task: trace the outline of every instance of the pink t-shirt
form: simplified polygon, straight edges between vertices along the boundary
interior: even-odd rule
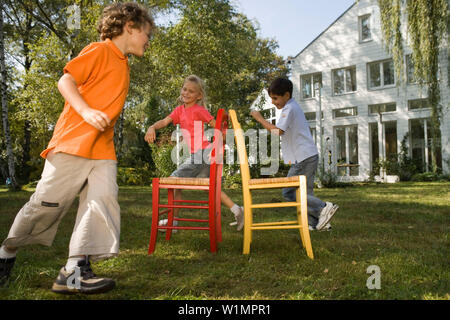
[[[196,105],[186,108],[185,109],[184,105],[178,106],[169,116],[172,120],[174,125],[179,124],[182,130],[183,138],[189,146],[191,153],[194,153],[200,149],[204,149],[209,146],[209,143],[204,136],[204,122],[208,123],[215,118],[202,106]]]

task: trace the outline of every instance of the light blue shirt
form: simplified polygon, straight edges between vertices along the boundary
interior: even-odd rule
[[[300,162],[308,158],[318,154],[318,151],[311,134],[309,125],[302,110],[297,102],[292,97],[282,109],[282,111],[276,125],[280,129],[284,131],[284,133],[281,137],[281,147],[283,160],[286,164]]]

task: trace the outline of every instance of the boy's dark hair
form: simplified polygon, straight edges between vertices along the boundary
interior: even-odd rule
[[[280,77],[278,78],[277,78],[273,81],[272,82],[269,87],[268,90],[269,95],[272,94],[280,96],[282,96],[287,92],[289,92],[290,96],[291,97],[292,97],[293,89],[293,85],[291,81],[289,79]]]
[[[155,25],[154,21],[148,10],[144,7],[136,3],[128,2],[126,3],[115,3],[104,8],[102,16],[96,30],[100,33],[101,40],[110,39],[123,33],[123,27],[127,22],[132,21],[133,23],[133,28],[139,29],[147,23],[149,23],[153,31]]]

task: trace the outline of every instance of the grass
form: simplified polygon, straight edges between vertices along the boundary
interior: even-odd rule
[[[223,240],[216,255],[210,253],[207,232],[184,230],[175,234],[168,243],[160,234],[154,255],[147,255],[151,218],[151,189],[147,187],[121,187],[119,195],[122,216],[121,237],[121,251],[119,257],[94,264],[94,272],[111,277],[117,281],[116,289],[106,294],[89,296],[80,295],[66,296],[56,295],[49,290],[61,266],[65,264],[77,207],[76,202],[60,225],[54,244],[50,247],[35,245],[20,250],[9,288],[0,288],[0,299],[209,299],[272,299],[276,300],[319,299],[398,299],[449,300],[450,278],[449,266],[450,182],[366,184],[344,188],[316,190],[316,195],[325,200],[339,203],[340,209],[332,221],[333,230],[329,232],[311,232],[315,260],[308,259],[296,230],[254,231],[250,255],[242,255],[242,233],[229,226],[233,218],[229,209],[222,207],[223,223]],[[0,188],[0,239],[5,238],[17,212],[28,200],[33,190],[12,193]],[[257,210],[257,219],[292,219],[295,215],[294,209]],[[377,264],[381,271],[381,290],[370,290],[365,286],[368,278],[367,267]],[[256,196],[254,201],[262,201],[273,198],[281,198],[280,191],[265,192]],[[238,189],[226,191],[238,203],[242,203],[242,192]]]

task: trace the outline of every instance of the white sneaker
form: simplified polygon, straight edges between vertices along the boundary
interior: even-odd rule
[[[326,205],[322,210],[320,214],[318,224],[317,222],[316,229],[318,230],[322,230],[328,223],[339,208],[339,206],[330,202],[326,202]]]
[[[236,215],[235,216],[236,221],[231,223],[230,222],[230,226],[238,225],[237,226],[237,231],[241,231],[243,229],[244,225],[244,209],[241,205],[239,213]]]
[[[331,225],[332,224],[328,223],[319,231],[331,231],[332,229]]]
[[[161,226],[166,226],[168,222],[168,219],[161,219],[163,220],[159,220],[158,225]],[[173,226],[177,226],[178,225],[178,221],[176,220],[173,221]],[[165,232],[168,230],[166,229],[157,229],[161,232]],[[178,230],[174,229],[171,231],[174,233],[178,232]]]
[[[330,223],[328,223],[319,231],[331,231],[332,228]],[[309,230],[312,231],[317,231],[316,227],[314,227],[310,225],[309,226]]]

